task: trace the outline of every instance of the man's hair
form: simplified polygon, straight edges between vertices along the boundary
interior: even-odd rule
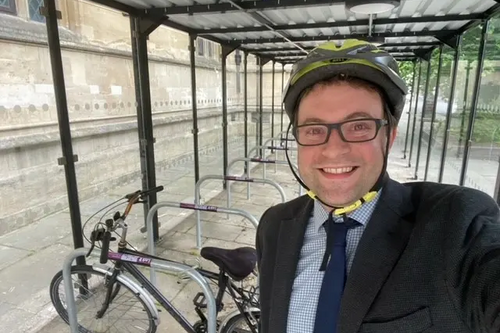
[[[356,77],[350,76],[344,74],[340,74],[318,82],[302,91],[297,101],[296,109],[294,113],[295,116],[293,121],[293,125],[297,127],[298,119],[298,110],[301,100],[305,97],[314,89],[318,87],[323,87],[337,84],[342,83],[346,83],[352,87],[357,88],[362,88],[372,92],[376,92],[381,98],[384,110],[384,117],[388,120],[390,128],[392,129],[396,128],[398,124],[398,120],[394,117],[389,105],[387,102],[388,100],[383,90],[378,86],[372,83],[362,79]]]

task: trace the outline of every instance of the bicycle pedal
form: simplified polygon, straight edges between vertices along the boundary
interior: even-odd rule
[[[206,298],[203,292],[199,292],[195,297],[193,300],[194,305],[199,308],[207,308]]]

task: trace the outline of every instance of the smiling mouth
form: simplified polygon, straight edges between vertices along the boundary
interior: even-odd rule
[[[324,173],[331,174],[339,175],[343,174],[347,174],[351,173],[359,167],[343,167],[341,168],[321,168],[320,170],[324,172]]]

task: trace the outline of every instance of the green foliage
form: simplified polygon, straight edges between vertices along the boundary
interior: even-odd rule
[[[478,113],[475,120],[472,141],[476,143],[489,143],[493,142],[499,144],[500,144],[500,115],[496,114],[490,114]]]
[[[478,112],[474,123],[474,127],[472,135],[472,141],[476,144],[490,144],[492,143],[500,145],[500,114],[493,114],[482,112]],[[468,114],[465,115],[466,118],[462,130],[460,125],[462,115],[456,113],[452,118],[456,125],[450,128],[450,135],[451,141],[458,141],[461,133],[464,141],[466,133],[468,120]]]
[[[464,83],[466,75],[466,68],[470,66],[468,94],[469,104],[471,97],[476,71],[483,24],[479,25],[463,33],[460,47],[459,78],[455,92],[455,101],[458,105],[462,104],[464,97]],[[483,69],[480,75],[484,78],[496,72],[500,72],[500,18],[495,18],[490,20],[486,37],[485,54]],[[484,113],[479,111],[474,124],[473,142],[478,143],[489,143],[494,142],[500,145],[500,115]],[[454,50],[447,46],[443,46],[442,64],[439,88],[439,98],[447,102],[450,94],[454,57]],[[500,108],[500,82],[485,83],[482,81],[479,104],[487,104]],[[433,95],[437,77],[439,57],[439,48],[432,50],[429,94]],[[411,90],[411,84],[413,76],[413,62],[401,62],[399,66],[401,75]],[[420,94],[422,95],[425,87],[427,62],[422,61],[422,70]],[[458,139],[460,135],[460,126],[450,128],[450,135]],[[418,73],[420,64],[416,63],[415,69]],[[460,114],[455,114],[453,118],[460,118]],[[464,129],[462,135],[466,135]]]
[[[407,61],[401,61],[403,62],[399,62],[399,68],[401,77],[403,78],[407,85],[409,89],[407,94],[411,94],[413,73],[413,66],[414,68],[413,62]],[[416,65],[415,68],[418,72],[418,68]]]

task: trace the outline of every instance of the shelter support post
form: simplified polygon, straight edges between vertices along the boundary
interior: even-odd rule
[[[262,146],[263,134],[263,60],[260,56],[259,59],[259,102],[258,100],[259,106],[259,127],[258,142],[260,146]],[[258,157],[263,157],[263,153],[261,149]]]
[[[412,89],[410,99],[410,104],[408,110],[408,115],[407,128],[406,132],[404,149],[403,154],[404,154],[403,159],[406,159],[406,155],[407,149],[408,139],[410,130],[411,114],[413,99],[413,98],[415,94],[415,89],[416,65],[416,61],[413,61],[413,71],[412,84],[411,82]]]
[[[472,137],[474,129],[474,123],[476,118],[482,74],[484,65],[485,53],[485,48],[487,40],[487,33],[490,22],[490,20],[486,20],[483,25],[482,30],[477,63],[476,75],[471,105],[471,112],[469,116],[469,120],[465,142],[464,153],[463,155],[461,172],[459,185],[464,185],[468,166],[468,161],[472,144]]]
[[[160,25],[161,21],[154,22],[148,19],[130,16],[132,47],[132,55],[134,71],[134,77],[136,100],[138,132],[139,140],[142,189],[145,191],[156,187],[155,161],[154,150],[155,139],[153,135],[150,83],[149,74],[148,51],[148,36]],[[143,208],[145,218],[151,207],[157,203],[157,197],[156,192],[152,191],[144,202]],[[159,238],[159,227],[157,215],[153,220],[153,237],[156,242]],[[141,232],[147,232],[146,219]]]
[[[280,102],[281,108],[281,122],[280,133],[283,133],[284,129],[283,131],[284,111],[284,107],[282,102]],[[285,64],[283,62],[282,65],[282,74],[281,87],[281,91],[283,94],[284,86],[284,72],[285,72],[284,68]],[[282,140],[281,144],[283,142]]]
[[[411,167],[411,163],[413,150],[415,135],[416,123],[418,108],[418,99],[420,91],[420,85],[422,66],[422,62],[423,61],[419,60],[419,70],[417,82],[417,87],[415,99],[415,110],[413,115],[412,134],[410,145],[410,150],[408,162],[408,167]]]
[[[237,48],[230,46],[222,45],[222,70],[221,68],[222,76],[222,116],[223,120],[222,124],[223,132],[223,174],[226,175],[227,173],[228,157],[228,135],[227,104],[227,72],[226,74],[227,57]],[[223,189],[227,189],[227,183],[224,179],[223,184]]]
[[[76,249],[84,246],[82,231],[81,217],[75,167],[75,163],[78,159],[78,156],[73,154],[72,140],[69,119],[63,66],[58,26],[57,20],[60,15],[56,8],[55,0],[44,0],[44,6],[41,10],[46,19],[47,34],[55,96],[62,153],[62,157],[58,159],[58,164],[64,166],[67,193],[72,232],[74,247]],[[81,265],[85,263],[85,257],[77,257],[77,263]]]
[[[198,134],[199,132],[197,118],[197,107],[196,74],[195,46],[196,35],[190,34],[189,38],[190,38],[189,44],[190,58],[191,79],[192,101],[193,127],[192,131],[193,137],[194,159],[195,184],[199,181],[199,149]]]
[[[258,141],[260,146],[262,146],[263,140],[263,66],[271,60],[260,56],[259,58],[258,56],[259,62],[258,60],[259,66],[259,132]],[[260,150],[259,157],[263,158],[263,152],[264,151]]]
[[[496,183],[494,193],[494,198],[499,206],[500,204],[500,155],[499,158],[499,165],[497,173]]]
[[[451,116],[454,103],[456,82],[457,79],[458,67],[460,56],[460,45],[462,38],[460,35],[457,40],[457,46],[455,49],[453,67],[453,75],[451,80],[450,95],[449,99],[444,132],[443,147],[440,164],[438,182],[441,183],[443,179],[447,149],[449,138],[449,133],[451,121]]]
[[[465,123],[466,114],[468,99],[468,95],[470,76],[470,70],[472,69],[471,64],[471,59],[467,60],[466,73],[465,84],[464,91],[463,104],[461,112],[461,123],[459,136],[457,148],[456,153],[456,157],[459,158],[461,153],[461,148],[463,140]]]
[[[431,71],[431,62],[430,58],[427,64],[427,69],[425,89],[424,93],[422,109],[420,120],[420,127],[419,142],[417,152],[416,163],[414,175],[413,179],[417,180],[418,178],[418,173],[420,156],[423,139],[422,136],[423,136],[424,120],[427,103],[426,101],[427,99],[428,94],[430,77]]]
[[[432,111],[430,128],[429,135],[426,163],[424,176],[424,180],[427,180],[428,173],[430,161],[431,152],[433,143],[433,133],[434,123],[436,115],[436,110],[440,88],[440,79],[442,66],[443,56],[443,46],[441,45],[439,49],[439,57],[437,75],[436,82],[435,93]]]
[[[248,53],[246,50],[244,53],[244,98],[243,96],[244,102],[244,141],[245,139],[244,146],[244,156],[248,158],[248,99],[247,101],[248,95],[248,82],[247,78],[248,70]],[[243,173],[246,174],[247,172],[246,168],[246,164],[245,164]]]
[[[272,98],[271,105],[271,137],[274,137],[274,104],[275,98],[274,94],[275,90],[275,62],[273,59],[272,64],[272,79],[271,100]],[[275,151],[271,150],[271,154],[272,153]]]

